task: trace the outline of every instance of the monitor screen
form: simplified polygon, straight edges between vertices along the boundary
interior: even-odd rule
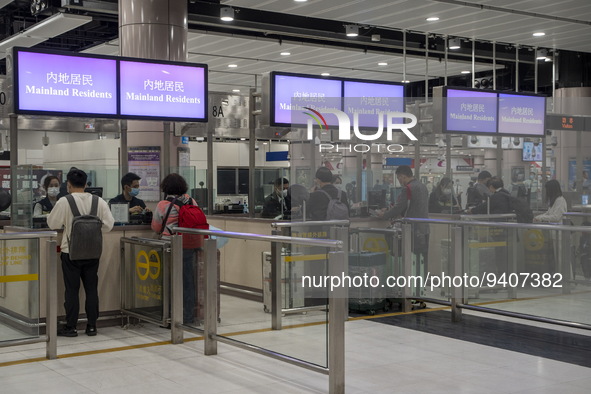
[[[468,90],[448,88],[444,90],[445,94],[443,106],[445,115],[444,120],[445,124],[443,130],[448,133],[493,134],[497,132],[497,93],[487,92],[476,90]]]
[[[117,115],[117,61],[113,59],[98,58],[77,55],[73,56],[49,53],[30,52],[19,48],[15,50],[15,70],[14,74],[15,88],[15,112],[20,113],[77,116],[96,115],[106,117]]]
[[[304,107],[310,107],[320,112],[324,109],[331,108],[342,110],[342,80],[304,75],[291,74],[272,72],[271,77],[271,126],[289,127],[293,125],[305,126],[310,116],[305,114],[306,110]],[[325,116],[328,126],[336,126],[338,122],[336,116]]]
[[[532,142],[523,142],[522,159],[524,161],[542,161],[542,154],[543,144],[541,143],[535,144]]]
[[[207,65],[157,63],[141,61],[120,60],[120,114],[125,117],[159,119],[171,119],[189,121],[207,121]]]
[[[359,120],[358,127],[371,128],[377,128],[379,124],[379,117],[388,112],[404,112],[404,86],[399,84],[392,83],[376,82],[354,81],[344,80],[344,110],[353,120],[353,114],[358,113]],[[382,119],[384,128],[387,124],[386,119]],[[398,119],[395,123],[400,123]]]
[[[501,93],[499,93],[499,116],[498,133],[503,134],[530,135],[543,136],[545,132],[545,126],[546,98],[541,96]]]

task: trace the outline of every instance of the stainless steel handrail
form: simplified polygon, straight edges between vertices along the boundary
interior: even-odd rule
[[[271,236],[258,234],[233,232],[216,231],[196,229],[177,227],[173,227],[171,231],[185,234],[187,233],[192,234],[216,236],[228,238],[242,239],[249,240],[269,242],[277,242],[281,243],[302,245],[309,246],[316,246],[334,248],[342,248],[343,242],[339,240],[314,239],[293,237],[274,235]]]
[[[274,222],[270,224],[274,228],[286,228],[303,227],[326,226],[350,226],[350,220],[333,220],[331,221],[308,221],[302,222]]]
[[[516,217],[516,214],[508,213],[510,214],[464,214],[460,215],[460,220],[469,220],[469,221],[481,219],[490,219],[488,220],[497,219],[512,219]]]
[[[591,217],[591,213],[577,212],[565,212],[567,213],[563,213],[563,218],[564,216],[571,217]]]
[[[57,231],[44,231],[42,232],[30,232],[8,233],[4,233],[0,234],[0,240],[27,239],[48,238],[57,237]]]
[[[464,225],[490,227],[512,229],[534,229],[543,230],[566,231],[580,231],[587,232],[591,231],[591,226],[574,226],[542,224],[509,223],[503,222],[483,222],[479,221],[471,222],[453,220],[439,219],[406,218],[405,221],[409,223],[425,223],[447,225]]]

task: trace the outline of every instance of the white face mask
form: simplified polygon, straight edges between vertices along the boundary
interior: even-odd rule
[[[287,197],[287,190],[285,189],[283,190],[282,191],[282,195],[283,197]]]
[[[48,196],[52,197],[56,197],[59,193],[59,187],[49,187],[47,191]]]

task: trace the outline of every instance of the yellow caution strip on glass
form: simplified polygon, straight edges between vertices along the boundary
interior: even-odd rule
[[[326,260],[328,255],[324,254],[317,254],[315,255],[305,255],[289,256],[285,256],[285,262],[306,261],[322,260]]]
[[[490,247],[498,247],[507,246],[507,243],[502,241],[498,241],[500,242],[487,242],[471,243],[469,244],[469,248],[473,248]]]
[[[15,282],[37,281],[39,280],[38,274],[25,274],[21,275],[10,275],[0,276],[0,283]]]

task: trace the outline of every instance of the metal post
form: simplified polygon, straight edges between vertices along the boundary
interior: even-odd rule
[[[559,231],[559,245],[558,264],[556,268],[556,271],[561,273],[562,277],[562,294],[571,294],[571,272],[571,262],[573,261],[571,251],[572,239],[571,235],[572,235],[571,231]]]
[[[218,281],[217,258],[217,240],[209,238],[204,241],[205,257],[205,270],[204,293],[205,297],[204,301],[205,309],[204,334],[204,355],[217,355],[217,326],[218,306],[217,302],[218,296],[218,289],[217,285]]]
[[[249,98],[249,106],[250,110],[249,119],[249,188],[248,196],[249,214],[250,219],[255,217],[255,186],[256,178],[255,180],[256,154],[256,118],[253,114],[256,104],[256,100],[254,94],[256,90],[251,88]],[[214,212],[210,212],[211,215]]]
[[[162,170],[162,174],[165,176],[170,173],[171,157],[170,153],[171,127],[171,122],[163,122],[163,138],[162,161],[161,166]]]
[[[331,236],[333,239],[340,240],[343,242],[342,250],[345,252],[343,258],[343,271],[338,274],[339,276],[343,275],[349,275],[349,264],[348,259],[349,253],[349,232],[347,227],[332,227],[331,230]],[[344,318],[346,322],[348,319],[348,302],[344,303]],[[343,297],[348,300],[348,288],[343,288]],[[334,232],[334,236],[333,238],[332,232]]]
[[[47,339],[46,350],[46,359],[57,359],[57,310],[58,306],[57,299],[57,243],[55,239],[46,240],[46,293],[46,335]]]
[[[127,132],[128,126],[126,118],[119,121],[120,135],[120,175],[121,177],[129,172],[128,155],[128,137]]]
[[[10,140],[10,166],[11,170],[10,183],[12,198],[11,211],[11,215],[13,222],[17,216],[17,204],[15,204],[17,193],[18,195],[18,189],[17,178],[16,173],[18,165],[18,115],[13,113],[9,114]]]
[[[213,192],[214,180],[214,168],[213,161],[214,163],[213,150],[213,131],[208,128],[207,135],[207,172],[206,176],[207,194],[208,203],[207,206],[209,215],[213,214],[214,210]],[[248,202],[252,205],[250,209],[254,210],[254,202]]]
[[[282,330],[282,308],[281,279],[282,281],[281,268],[282,259],[281,252],[281,243],[277,242],[271,242],[271,293],[272,325],[273,330]],[[271,235],[281,235],[281,231],[277,230],[273,230]]]
[[[178,344],[183,343],[183,329],[180,327],[183,321],[183,269],[182,270],[183,262],[182,236],[178,235],[171,235],[171,265],[172,275],[171,298],[172,309],[171,314],[171,342],[174,344]]]
[[[517,253],[518,247],[517,243],[518,237],[518,229],[510,228],[508,231],[507,243],[508,245],[508,260],[506,276],[508,282],[512,273],[517,273]],[[517,298],[517,286],[508,286],[508,296],[511,300]]]
[[[406,277],[410,275],[416,275],[412,271],[412,236],[413,232],[411,224],[403,224],[402,229],[402,265],[403,263],[402,271],[402,275]],[[403,312],[407,312],[412,310],[411,295],[411,290],[409,286],[405,286],[402,291],[402,295],[404,299]]]
[[[450,275],[453,279],[456,276],[464,276],[463,274],[466,264],[464,264],[462,242],[463,236],[462,231],[462,227],[458,226],[451,227],[451,257],[453,262],[450,266],[451,271]],[[451,296],[452,318],[452,322],[458,322],[462,320],[462,312],[458,305],[458,304],[463,302],[464,286],[454,286],[450,283],[451,289]]]
[[[331,290],[329,293],[329,317],[328,350],[329,382],[329,394],[345,394],[345,325],[347,302],[345,288],[341,286]],[[328,272],[330,276],[340,276],[345,270],[345,260],[343,251],[329,253]]]

